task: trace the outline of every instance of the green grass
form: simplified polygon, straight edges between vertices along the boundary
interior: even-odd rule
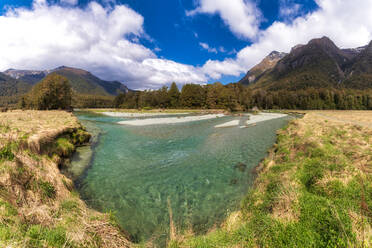
[[[12,216],[16,216],[18,213],[17,209],[9,203],[0,199],[0,208],[4,208],[4,213],[3,211],[4,216],[8,217]]]
[[[56,190],[54,186],[49,182],[41,180],[39,180],[38,183],[39,188],[41,189],[42,193],[45,198],[49,198],[54,199],[56,196]]]
[[[66,200],[61,203],[60,210],[66,213],[71,213],[79,215],[81,213],[81,209],[80,208],[79,203],[74,200]]]
[[[75,148],[73,144],[71,143],[69,138],[65,137],[61,137],[56,140],[56,153],[61,156],[66,157],[70,156],[73,152]]]
[[[47,245],[51,247],[72,247],[72,244],[69,244],[69,243],[66,236],[66,232],[65,228],[61,227],[51,228],[47,228],[40,225],[33,225],[28,228],[28,229],[25,235],[28,241],[27,243],[28,247],[32,247],[36,248],[43,247]]]
[[[6,160],[13,161],[15,157],[15,156],[12,150],[12,145],[11,143],[7,143],[5,146],[0,149],[0,161],[2,160]]]
[[[89,142],[91,135],[87,132],[84,130],[80,129],[78,130],[72,134],[71,140],[73,144],[81,145],[85,143]]]
[[[361,240],[356,231],[361,233],[372,225],[372,218],[370,214],[372,207],[372,175],[356,172],[354,160],[358,157],[348,155],[346,151],[354,154],[366,154],[361,148],[352,144],[347,139],[347,133],[356,138],[363,138],[363,130],[354,129],[350,130],[339,127],[324,127],[323,137],[313,132],[317,127],[310,126],[303,132],[305,136],[296,136],[297,127],[296,123],[291,123],[288,128],[280,132],[275,148],[274,159],[275,164],[268,169],[269,159],[264,162],[266,169],[256,178],[256,187],[250,190],[241,205],[243,219],[237,228],[230,230],[222,227],[205,235],[197,236],[187,236],[169,243],[169,247],[297,247],[370,247],[372,240]],[[289,194],[293,197],[287,200],[288,206],[285,211],[279,208]],[[285,216],[289,214],[289,218],[277,217],[278,211]],[[350,213],[357,213],[357,219],[351,217]],[[355,223],[359,224],[359,230],[355,229]],[[371,155],[367,153],[367,159],[371,160]],[[343,146],[344,142],[348,146]]]

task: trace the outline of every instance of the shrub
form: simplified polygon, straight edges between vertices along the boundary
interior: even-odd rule
[[[71,109],[72,93],[71,87],[68,80],[64,77],[54,73],[50,74],[39,83],[34,86],[31,91],[23,100],[24,102],[20,104],[32,109],[42,110],[61,109]]]

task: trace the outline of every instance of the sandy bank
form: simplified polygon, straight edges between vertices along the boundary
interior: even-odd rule
[[[137,120],[123,121],[117,123],[124,125],[139,126],[153,125],[164,124],[172,124],[189,122],[196,121],[212,119],[225,116],[223,115],[225,114],[211,114],[207,115],[193,116],[181,117],[177,117],[161,118],[141,119]]]
[[[246,125],[248,125],[265,121],[275,119],[281,118],[287,116],[286,114],[268,113],[262,113],[258,115],[250,115],[250,119],[246,122]]]
[[[182,115],[190,114],[188,113],[139,113],[121,112],[102,112],[103,115],[114,117],[134,117],[132,118],[145,117],[162,116]]]
[[[246,115],[250,117],[251,118],[247,121],[246,121],[245,125],[239,127],[242,128],[243,128],[251,124],[252,124],[269,120],[280,118],[287,116],[286,114],[266,113],[262,113],[258,115],[247,114],[249,115]],[[215,126],[215,128],[220,128],[235,127],[239,126],[240,122],[239,118],[238,120],[235,120],[220,124]]]
[[[221,128],[230,127],[234,127],[239,125],[240,120],[235,120],[231,121],[218,125],[215,126],[215,128]]]

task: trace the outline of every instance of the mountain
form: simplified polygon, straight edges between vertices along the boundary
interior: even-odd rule
[[[345,51],[343,52],[350,54],[348,55],[352,56],[356,57],[358,55],[368,47],[366,46],[361,46],[363,47],[354,48],[342,49],[342,51]]]
[[[23,70],[9,69],[3,73],[7,75],[7,76],[27,84],[33,85],[42,80],[47,75],[52,72],[56,73],[65,77],[69,80],[73,90],[77,93],[87,95],[110,96],[115,96],[123,92],[128,92],[129,90],[125,85],[117,81],[108,81],[102,80],[87,71],[80,69],[62,66],[52,70],[39,71],[37,70]],[[24,89],[30,90],[29,87]]]
[[[355,59],[355,61],[351,67],[347,70],[348,76],[343,85],[347,88],[354,88],[363,89],[372,88],[372,40],[369,45],[365,47],[365,49],[358,54]]]
[[[27,92],[31,89],[32,85],[29,84],[19,80],[13,78],[8,76],[5,74],[0,72],[0,96],[6,96],[19,95],[23,94]]]
[[[4,70],[4,74],[16,79],[33,85],[42,80],[49,72],[50,71],[46,71],[28,70],[23,70],[9,69],[5,71]]]
[[[0,106],[17,103],[20,96],[28,92],[32,87],[32,85],[30,84],[17,79],[12,78],[5,74],[0,72]]]
[[[120,93],[124,93],[130,90],[123,84],[117,81],[108,81],[102,80],[87,71],[80,69],[63,66],[52,70],[52,71],[67,78],[70,82],[73,90],[80,94],[92,95],[109,96],[115,96]]]
[[[280,90],[297,90],[309,88],[326,88],[330,87],[343,88],[343,87],[361,89],[359,88],[371,87],[370,73],[372,72],[372,44],[366,47],[362,47],[355,49],[340,49],[327,37],[323,37],[319,39],[314,39],[305,45],[298,45],[292,49],[289,54],[278,60],[273,68],[264,72],[254,83],[249,86],[255,89],[259,88],[273,91]]]
[[[273,51],[258,64],[255,66],[250,70],[248,72],[243,79],[240,80],[240,83],[244,85],[248,85],[256,81],[267,71],[275,67],[275,66],[280,59],[284,58],[287,54],[282,52]]]

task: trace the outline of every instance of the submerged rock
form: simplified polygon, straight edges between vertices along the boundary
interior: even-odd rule
[[[234,178],[230,180],[230,185],[236,185],[238,183],[238,179]]]
[[[245,171],[247,167],[247,165],[241,162],[237,164],[234,166],[234,169],[237,169],[241,172],[245,172]]]

